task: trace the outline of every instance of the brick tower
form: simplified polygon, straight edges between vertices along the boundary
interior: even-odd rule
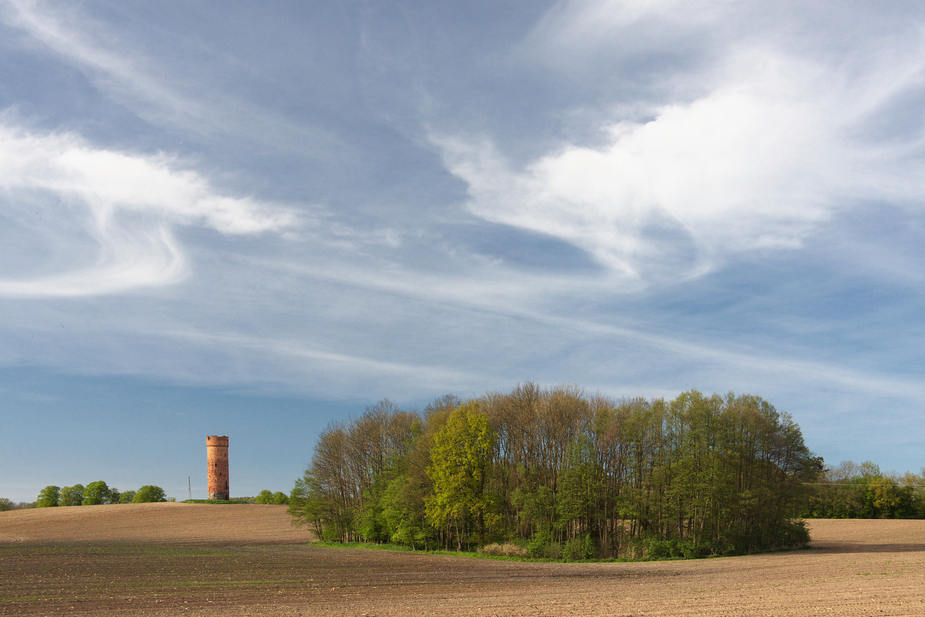
[[[229,500],[229,476],[228,453],[229,438],[225,436],[207,436],[207,445],[208,500]]]

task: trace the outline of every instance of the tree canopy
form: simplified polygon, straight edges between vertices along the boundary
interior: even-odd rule
[[[164,491],[161,487],[150,485],[144,485],[136,491],[132,500],[135,503],[165,502],[167,499]]]

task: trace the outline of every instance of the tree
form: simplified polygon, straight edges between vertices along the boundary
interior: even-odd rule
[[[81,505],[99,505],[109,502],[111,496],[110,489],[104,481],[97,481],[89,484],[83,489],[83,497]]]
[[[133,503],[167,502],[165,492],[161,487],[150,485],[146,485],[137,490],[133,498]]]
[[[0,498],[0,512],[9,511],[15,509],[15,504],[10,500],[6,498]]]
[[[332,515],[332,502],[323,492],[311,467],[306,470],[302,478],[296,480],[294,489],[290,494],[288,512],[293,517],[292,525],[308,525],[318,538],[327,541],[342,540],[342,529],[331,522],[337,523],[336,513]],[[332,532],[338,534],[333,537]]]
[[[77,484],[69,487],[64,487],[61,489],[58,502],[59,506],[77,506],[82,504],[83,500],[84,485]]]
[[[267,504],[284,505],[289,503],[289,497],[284,493],[279,491],[274,492],[264,489],[258,495],[254,501],[258,504]]]
[[[450,414],[444,427],[437,433],[431,453],[431,465],[428,469],[428,474],[433,482],[433,494],[426,502],[427,514],[437,528],[445,528],[448,542],[451,528],[455,528],[458,548],[462,549],[463,533],[471,516],[476,519],[478,544],[483,545],[486,525],[495,505],[495,499],[486,491],[492,460],[496,446],[496,437],[490,426],[488,418],[480,409],[478,401],[471,400]]]
[[[128,490],[123,492],[119,495],[118,502],[119,504],[133,503],[136,492],[132,490]]]
[[[594,453],[590,439],[585,435],[581,435],[570,444],[566,457],[565,464],[559,478],[559,493],[556,505],[557,511],[557,525],[567,538],[591,532],[594,522],[597,499],[601,491],[598,470],[594,460]]]
[[[47,507],[57,507],[59,504],[59,497],[61,490],[59,486],[49,485],[42,489],[37,498],[36,503],[36,508]]]

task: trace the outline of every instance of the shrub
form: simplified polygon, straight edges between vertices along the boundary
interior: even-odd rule
[[[531,557],[551,559],[561,559],[561,546],[553,537],[549,532],[539,531],[534,536],[527,544],[528,551]]]
[[[566,541],[562,547],[561,554],[562,558],[568,561],[579,561],[593,558],[595,553],[595,546],[590,534],[582,534]]]

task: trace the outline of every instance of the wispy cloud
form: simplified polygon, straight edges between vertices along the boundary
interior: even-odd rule
[[[245,73],[253,71],[241,58],[201,46],[196,49],[199,67],[212,66],[214,71],[226,71],[230,73],[225,80],[205,79],[201,73],[189,72],[188,59],[163,52],[152,56],[130,33],[93,18],[79,5],[61,5],[38,0],[3,0],[0,4],[0,20],[24,33],[53,53],[59,60],[78,69],[105,96],[128,109],[138,117],[159,127],[176,130],[206,140],[221,136],[227,139],[245,139],[284,151],[296,149],[304,154],[307,147],[315,147],[330,154],[333,148],[343,148],[344,142],[322,125],[296,122],[267,106],[254,104],[230,88],[235,70]]]
[[[868,129],[905,95],[921,94],[925,80],[925,37],[913,31],[901,37],[882,38],[879,53],[850,58],[840,65],[810,52],[795,53],[792,42],[739,39],[713,41],[721,49],[703,60],[709,67],[678,65],[666,79],[677,83],[661,90],[661,100],[651,103],[646,119],[622,118],[617,104],[611,121],[598,127],[604,144],[565,143],[517,169],[505,158],[504,147],[489,136],[433,135],[432,140],[443,154],[447,169],[469,184],[470,211],[485,219],[555,236],[584,249],[611,268],[638,280],[695,276],[713,269],[733,255],[757,249],[794,249],[835,214],[864,200],[917,201],[925,189],[924,143],[921,119],[912,134],[873,139]],[[674,15],[674,2],[634,3],[580,1],[556,8],[562,27],[552,39],[558,47],[606,53],[615,37],[600,36],[645,21],[647,27],[683,31],[685,22]],[[683,9],[701,15],[693,24],[722,15],[727,3],[707,3],[712,10]],[[556,21],[546,20],[538,30],[548,34]]]
[[[61,271],[45,272],[47,264],[36,263],[20,272],[7,272],[0,280],[0,296],[15,297],[77,296],[116,292],[132,288],[170,284],[182,279],[188,272],[188,263],[171,230],[176,225],[200,225],[229,236],[282,231],[294,227],[298,223],[292,210],[243,197],[230,197],[215,190],[206,179],[167,155],[148,156],[95,148],[74,135],[55,133],[32,133],[2,121],[0,125],[0,186],[3,190],[0,213],[20,230],[34,234],[35,242],[48,244],[53,252],[64,255]],[[93,259],[85,264],[87,243],[97,246]]]
[[[100,23],[91,28],[74,28],[75,24],[86,24],[89,20],[73,6],[65,10],[67,15],[63,15],[61,7],[52,8],[38,0],[6,0],[5,18],[8,23],[26,32],[63,58],[82,69],[102,88],[124,101],[130,99],[144,105],[149,113],[154,112],[180,120],[185,124],[201,123],[214,115],[201,103],[181,95],[154,77],[153,73],[136,65],[137,55],[120,53],[112,40],[108,49],[105,43],[105,30]]]

